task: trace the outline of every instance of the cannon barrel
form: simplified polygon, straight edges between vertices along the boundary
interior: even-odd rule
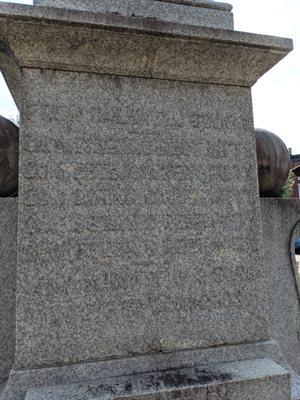
[[[13,123],[4,117],[0,116],[0,197],[6,197],[13,196],[17,195],[18,189],[18,176],[19,154],[19,128]]]
[[[288,178],[290,169],[290,154],[284,142],[276,135],[268,131],[260,129],[255,129],[256,137],[259,185],[260,195],[263,197],[276,197],[284,186]]]

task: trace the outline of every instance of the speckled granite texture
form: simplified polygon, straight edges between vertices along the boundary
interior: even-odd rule
[[[174,1],[136,0],[88,0],[36,0],[33,4],[43,6],[69,8],[84,11],[117,14],[136,18],[140,17],[154,19],[158,21],[176,22],[185,24],[223,29],[234,29],[233,16],[230,5],[211,2],[193,1],[189,5],[181,3],[189,3],[178,0]]]
[[[290,40],[119,15],[94,13],[67,9],[0,4],[0,25],[1,49],[19,68],[22,81],[21,112],[19,227],[16,347],[15,370],[11,373],[4,399],[24,400],[25,392],[34,380],[38,386],[74,382],[77,377],[91,379],[89,372],[100,375],[99,370],[114,377],[121,364],[125,375],[139,363],[143,373],[151,363],[155,372],[166,364],[172,369],[185,352],[212,347],[218,359],[228,351],[241,345],[243,355],[248,343],[261,343],[270,338],[267,306],[250,86],[293,48]],[[264,397],[271,381],[261,381]],[[285,400],[280,389],[271,400]],[[258,399],[257,391],[248,400]]]
[[[23,70],[23,86],[27,95],[23,110],[23,138],[21,149],[19,240],[19,279],[22,283],[18,290],[17,367],[24,367],[125,356],[161,351],[258,341],[268,338],[268,325],[264,289],[260,224],[254,138],[250,89],[244,88],[52,71]],[[216,146],[220,149],[217,160],[214,156]]]
[[[0,4],[0,33],[3,41],[8,47],[2,48],[5,53],[13,52],[12,64],[16,59],[21,67],[25,67],[69,71],[100,73],[112,75],[140,77],[219,84],[250,87],[266,72],[290,52],[293,47],[292,40],[225,30],[210,29],[173,23],[159,22],[149,19],[137,19],[113,15],[108,15],[55,8],[37,7],[4,3]]]
[[[0,289],[0,377],[0,383],[8,376],[14,362],[15,344],[15,302],[17,254],[17,220],[18,202],[17,198],[0,198]]]
[[[1,35],[9,44],[22,69],[25,101],[22,108],[23,138],[21,142],[20,265],[19,271],[21,284],[18,296],[17,367],[30,367],[186,348],[256,341],[269,338],[264,288],[254,140],[250,88],[238,87],[242,79],[247,87],[291,49],[291,41],[225,31],[214,31],[163,23],[158,26],[149,21],[139,21],[118,16],[106,16],[40,7],[0,5]],[[65,69],[99,72],[99,64],[114,76],[61,71]],[[153,79],[117,77],[122,71],[127,75],[144,75]],[[166,46],[175,44],[172,55],[166,56]],[[185,79],[203,81],[208,84],[179,82]],[[216,161],[213,149],[217,146],[222,149]],[[240,69],[249,59],[249,69]],[[177,52],[191,46],[188,53]],[[223,83],[227,85],[211,85],[207,83]],[[116,55],[125,50],[121,58]]]
[[[217,347],[166,353],[162,352],[117,359],[113,359],[100,362],[91,362],[23,370],[18,370],[14,369],[11,373],[3,398],[0,400],[23,400],[29,388],[46,387],[60,385],[72,385],[80,383],[85,384],[92,381],[97,382],[112,379],[116,377],[127,375],[140,374],[163,371],[170,369],[178,369],[184,367],[189,368],[197,365],[212,364],[268,358],[287,369],[288,369],[280,350],[279,346],[273,341],[259,343]]]
[[[298,237],[300,237],[300,200],[274,199],[261,199],[262,210],[263,232],[268,281],[268,295],[271,330],[271,335],[280,345],[285,358],[289,365],[300,375],[300,317],[299,296],[296,285],[294,272],[293,268],[291,248],[291,235],[298,220]]]
[[[159,2],[164,2],[170,4],[177,4],[203,8],[213,9],[225,11],[231,11],[233,7],[231,4],[212,0],[148,0],[148,4],[152,5]],[[41,5],[45,4],[45,1],[48,1],[48,5],[55,4],[59,4],[59,6],[67,8],[72,1],[73,0],[33,0],[33,5]],[[102,0],[92,0],[91,4],[94,4],[95,9],[100,4]],[[81,3],[82,7],[88,7],[87,1],[82,0],[77,0],[77,3]],[[130,0],[126,0],[127,3],[134,3],[134,1]]]
[[[131,400],[143,398],[150,400],[157,400],[157,391],[162,396],[158,398],[185,400],[189,398],[203,400],[223,400],[227,399],[234,400],[257,400],[261,399],[268,400],[290,400],[290,378],[288,372],[269,359],[262,359],[240,362],[197,366],[147,374],[122,377],[108,381],[94,382],[84,385],[73,385],[35,389],[30,389],[26,396],[26,400],[64,400],[68,399],[77,400],[115,399],[126,399]]]

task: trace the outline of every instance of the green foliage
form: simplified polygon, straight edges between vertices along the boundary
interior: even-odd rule
[[[288,178],[284,186],[281,190],[278,195],[278,197],[283,198],[288,198],[291,196],[295,182],[296,177],[294,173],[291,170],[288,177]]]

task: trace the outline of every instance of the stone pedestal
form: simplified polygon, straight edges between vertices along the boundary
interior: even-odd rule
[[[300,237],[300,201],[295,199],[274,199],[266,198],[261,200],[261,204],[266,264],[268,268],[267,272],[268,276],[268,296],[271,334],[274,339],[279,343],[286,360],[296,373],[300,375],[300,338],[299,334],[300,324],[300,297],[299,274],[297,269],[295,257],[294,240]]]
[[[269,385],[250,383],[257,391],[239,398],[240,390],[228,383],[238,378],[233,372],[230,379],[218,375],[212,394],[198,382],[200,399],[224,398],[231,393],[233,399],[258,399],[270,392],[272,400],[289,400],[288,374],[281,370],[283,392],[276,389],[278,382],[273,363],[279,356],[270,342],[262,245],[251,97],[251,87],[257,79],[285,56],[293,48],[290,40],[189,25],[184,21],[157,19],[121,13],[103,13],[69,9],[0,4],[0,27],[1,47],[6,56],[5,68],[18,66],[19,93],[21,116],[17,311],[15,364],[3,399],[23,400],[28,388],[96,380],[123,375],[202,365],[220,364],[218,371],[223,371],[223,363],[266,358],[261,371]],[[208,10],[230,15],[230,8],[214,9],[180,4],[188,12]],[[45,389],[42,395],[29,390],[27,399],[57,398]],[[175,7],[174,3],[150,1],[158,6]],[[68,389],[59,393],[60,399],[68,399]],[[225,392],[217,397],[218,385],[225,386]],[[177,389],[174,382],[167,387],[171,394]],[[165,395],[153,385],[155,395]]]
[[[92,382],[86,385],[82,384],[30,389],[25,400],[37,400],[79,399],[91,400],[103,398],[134,399],[144,398],[151,400],[156,400],[158,391],[162,399],[174,399],[185,400],[191,398],[196,398],[200,400],[222,400],[226,399],[237,400],[259,399],[270,400],[284,400],[290,397],[290,385],[289,376],[283,368],[268,360],[260,360],[208,365],[158,372],[111,379],[101,383],[97,382]]]

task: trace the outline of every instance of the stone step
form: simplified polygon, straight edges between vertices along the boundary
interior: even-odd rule
[[[205,400],[290,400],[291,396],[290,389],[290,376],[288,372],[269,359],[261,359],[239,362],[214,364],[178,369],[142,374],[111,378],[102,382],[93,382],[82,384],[35,388],[28,389],[26,400],[91,400],[126,399],[169,400],[173,399],[180,400],[196,399]]]

